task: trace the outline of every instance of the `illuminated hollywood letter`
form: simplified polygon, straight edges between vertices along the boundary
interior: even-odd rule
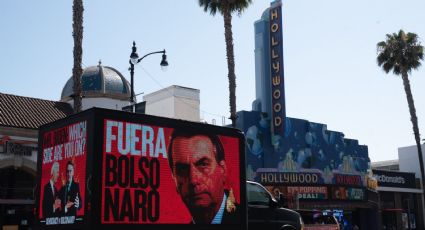
[[[280,126],[282,122],[281,118],[279,117],[275,117],[274,122],[275,126]]]
[[[300,174],[299,177],[299,181],[300,183],[304,183],[305,181],[305,175],[304,174]]]
[[[306,180],[307,183],[311,183],[311,175],[310,174],[306,174],[305,176]]]
[[[274,180],[273,174],[269,173],[268,175],[267,173],[267,182],[273,182]]]
[[[278,31],[279,27],[277,23],[273,23],[271,26],[271,31],[274,33]]]
[[[276,103],[273,107],[274,108],[274,112],[280,112],[281,108],[281,104],[280,103]]]
[[[280,95],[280,91],[281,90],[277,89],[273,92],[273,98],[275,99],[279,99],[281,94]]]
[[[265,173],[260,174],[261,176],[261,182],[263,183],[268,181],[267,178],[267,174]]]
[[[286,173],[282,175],[284,175],[284,182],[286,183],[290,182],[289,174]]]
[[[279,44],[277,38],[276,40],[274,36],[273,38],[272,36],[271,41],[272,46],[275,46]]]
[[[272,66],[276,73],[278,73],[280,69],[279,61],[275,61],[277,62],[273,62],[272,65]]]
[[[314,183],[317,183],[318,179],[318,175],[314,174],[313,175],[312,181],[313,180],[312,182]]]
[[[293,173],[291,173],[290,176],[291,180],[290,178],[291,182],[296,183],[298,182],[298,178],[297,174]]]
[[[276,75],[278,76],[274,76],[272,79],[273,86],[278,86],[280,83],[280,79],[281,81],[280,76]]]
[[[277,50],[273,49],[272,50],[272,58],[274,59],[279,57],[278,53],[274,52]]]
[[[273,9],[271,12],[271,20],[274,20],[278,18],[278,13],[277,9]]]

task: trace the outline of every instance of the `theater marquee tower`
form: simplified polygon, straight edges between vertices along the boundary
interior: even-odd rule
[[[256,99],[253,103],[253,109],[267,114],[271,122],[271,131],[273,135],[283,135],[286,114],[285,103],[284,78],[283,50],[282,27],[282,2],[279,0],[271,3],[271,7],[263,13],[262,18],[254,23],[255,31],[255,64],[256,68],[255,73],[256,79]]]

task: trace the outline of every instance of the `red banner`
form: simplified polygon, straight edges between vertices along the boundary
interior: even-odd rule
[[[337,174],[335,174],[335,184],[338,185],[358,186],[362,186],[362,181],[361,176],[357,175],[338,174]]]

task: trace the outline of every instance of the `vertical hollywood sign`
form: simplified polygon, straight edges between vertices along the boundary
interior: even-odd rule
[[[272,133],[276,135],[282,134],[284,130],[285,108],[284,85],[283,58],[282,31],[282,22],[281,5],[280,1],[270,8],[270,52],[271,83],[272,99]]]

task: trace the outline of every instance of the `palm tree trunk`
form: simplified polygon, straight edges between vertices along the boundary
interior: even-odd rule
[[[402,78],[409,108],[409,110],[413,127],[413,129],[415,140],[417,146],[419,163],[420,167],[421,175],[422,188],[424,193],[423,194],[425,195],[424,179],[425,177],[423,159],[422,154],[422,150],[420,140],[420,135],[418,125],[418,121],[414,104],[414,102],[410,86],[410,83],[408,77],[407,71],[403,70],[402,71]]]
[[[235,64],[234,57],[233,41],[232,28],[232,22],[231,24],[232,18],[231,13],[227,1],[222,1],[224,10],[223,11],[225,33],[226,50],[228,70],[229,90],[229,96],[230,114],[230,118],[232,122],[232,127],[236,127],[236,118],[237,120],[236,111],[236,94],[235,96],[236,86]]]
[[[81,65],[82,61],[82,49],[83,27],[83,13],[84,9],[82,0],[73,0],[73,34],[74,44],[73,55],[74,59],[73,68],[73,81],[74,99],[74,113],[77,113],[81,111],[82,103],[81,81],[82,69]]]

